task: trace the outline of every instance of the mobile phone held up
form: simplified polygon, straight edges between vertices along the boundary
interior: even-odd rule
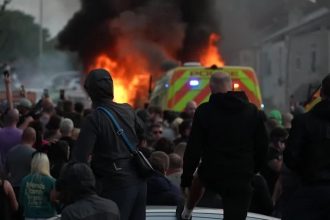
[[[3,75],[5,75],[3,76],[7,78],[8,76],[9,78],[10,72],[8,70],[4,70]]]
[[[9,77],[10,73],[10,66],[8,65],[4,65],[3,70],[3,74],[5,78]]]

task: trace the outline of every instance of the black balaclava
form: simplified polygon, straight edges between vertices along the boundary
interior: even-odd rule
[[[84,87],[86,90],[91,99],[92,99],[93,103],[100,103],[113,100],[114,96],[113,89],[113,81],[111,76],[109,72],[103,69],[95,69],[90,72],[87,77],[85,81]]]

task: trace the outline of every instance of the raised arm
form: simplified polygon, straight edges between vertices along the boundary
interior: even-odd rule
[[[14,108],[13,101],[11,86],[11,79],[9,74],[5,74],[4,77],[5,88],[7,101],[8,102],[8,106],[10,110]]]
[[[15,211],[18,210],[18,206],[19,206],[16,198],[15,193],[11,185],[8,181],[5,180],[3,184],[4,184],[5,191],[9,199],[10,203],[11,209]]]

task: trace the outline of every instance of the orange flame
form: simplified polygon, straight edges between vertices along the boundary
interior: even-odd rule
[[[143,87],[145,92],[147,92],[148,84],[149,80],[149,73],[143,70],[143,68],[139,68],[138,64],[139,64],[138,60],[133,58],[129,60],[127,60],[120,62],[110,58],[108,55],[102,54],[97,57],[92,65],[90,65],[89,70],[98,68],[102,68],[106,70],[111,73],[114,83],[114,101],[120,103],[128,103],[132,105],[139,104],[135,102],[137,96],[139,96],[141,92],[137,91]],[[132,72],[128,67],[134,68],[135,72]],[[145,101],[144,99],[139,101]],[[134,60],[134,64],[132,63]]]
[[[214,33],[212,33],[209,38],[208,46],[205,50],[200,58],[200,61],[202,65],[208,67],[214,65],[218,65],[216,66],[221,67],[225,65],[225,63],[220,53],[217,45],[220,40],[220,36]]]
[[[106,53],[98,55],[90,64],[87,69],[89,71],[93,69],[102,68],[110,72],[114,82],[114,101],[120,103],[128,103],[136,107],[142,106],[148,97],[149,80],[151,75],[149,71],[150,61],[137,50],[132,50],[132,39],[126,37],[118,38],[116,48],[113,48],[114,52],[117,56],[115,58]],[[208,47],[202,52],[202,56],[200,57],[200,61],[203,66],[209,66],[216,65],[220,67],[225,65],[217,46],[220,39],[220,36],[214,33],[210,35],[209,40]],[[165,49],[164,52],[166,54]]]

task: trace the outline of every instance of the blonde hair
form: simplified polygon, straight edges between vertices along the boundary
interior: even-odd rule
[[[50,176],[50,166],[48,157],[46,154],[38,152],[39,153],[35,153],[32,159],[31,164],[31,173],[38,174],[47,175],[45,176]]]

